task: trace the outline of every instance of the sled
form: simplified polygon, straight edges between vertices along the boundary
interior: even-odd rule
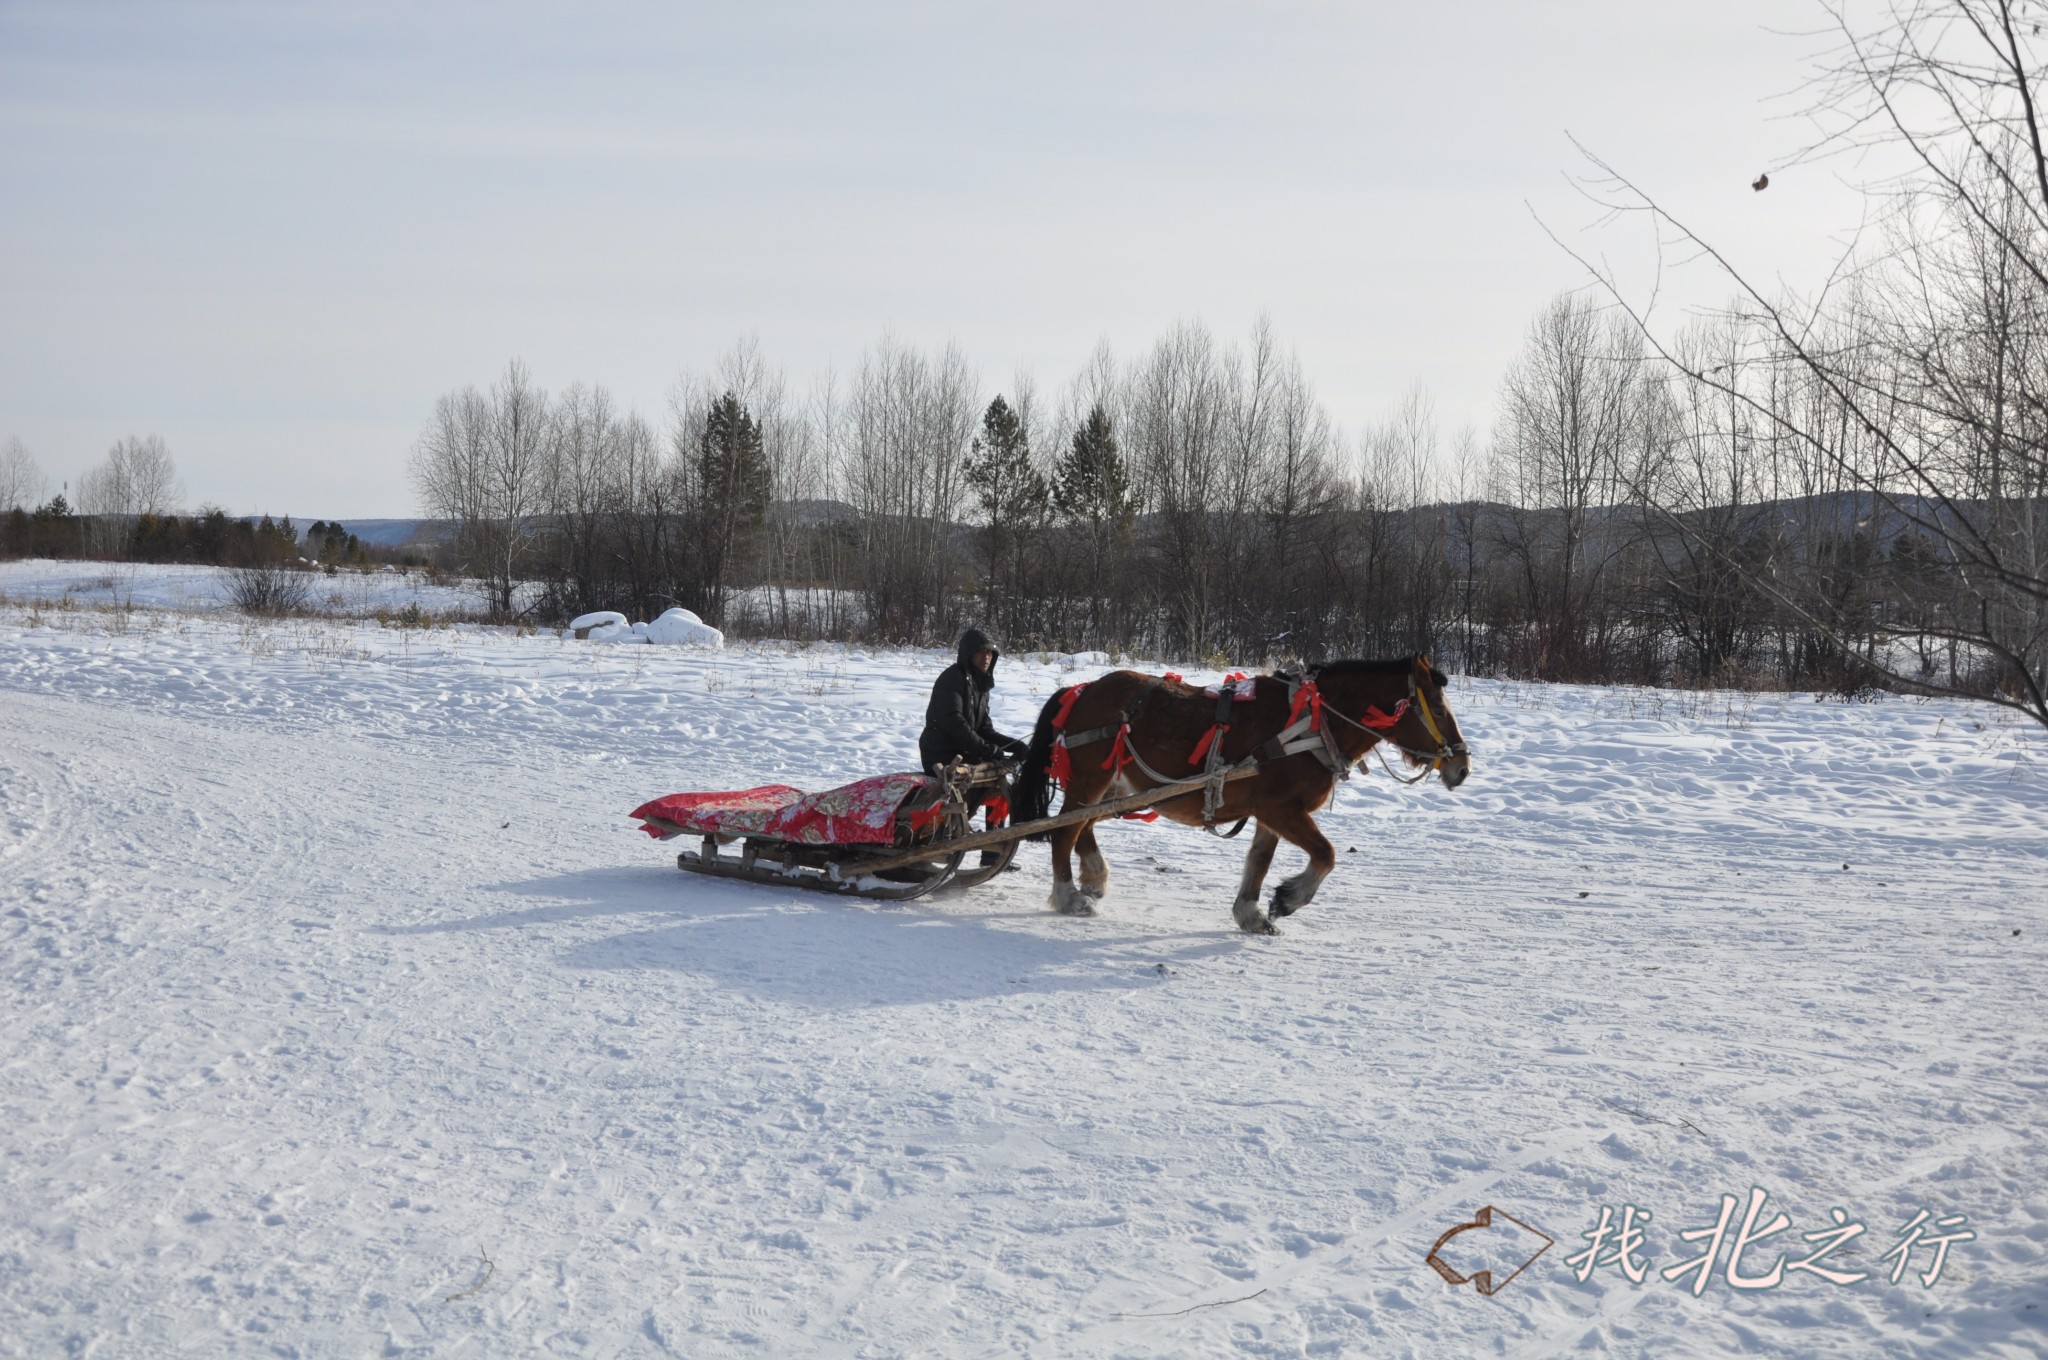
[[[645,804],[631,813],[656,840],[696,837],[698,846],[678,853],[677,867],[688,872],[891,901],[911,900],[945,887],[973,888],[1005,870],[1022,840],[1065,825],[1142,811],[1204,787],[1209,777],[1194,777],[1119,799],[1065,810],[1058,815],[1015,824],[1007,821],[1012,770],[1008,764],[955,762],[932,776],[913,772],[876,776],[812,795],[782,784],[724,793],[677,794]],[[994,850],[992,862],[963,869],[967,854]],[[991,826],[978,832],[970,824],[975,810],[988,810]]]

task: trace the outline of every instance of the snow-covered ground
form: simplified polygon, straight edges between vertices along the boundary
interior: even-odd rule
[[[135,608],[189,612],[233,610],[228,574],[213,566],[30,559],[0,560],[0,601],[51,607],[123,611]],[[363,618],[379,612],[398,612],[414,606],[427,615],[478,614],[485,604],[480,588],[467,584],[434,584],[424,572],[378,569],[366,571],[321,572],[310,576],[306,607],[315,614]]]
[[[1112,895],[1093,921],[1048,914],[1045,850],[984,889],[896,908],[682,875],[622,814],[652,794],[783,781],[814,788],[909,764],[936,653],[740,645],[724,652],[600,647],[480,629],[421,631],[159,611],[0,611],[0,1355],[575,1356],[2039,1356],[2048,1345],[2048,740],[1983,706],[1455,683],[1450,694],[1476,758],[1464,789],[1354,779],[1322,819],[1343,857],[1320,897],[1271,941],[1239,935],[1228,911],[1243,845],[1164,825],[1106,830]],[[1424,1253],[1486,1205],[1558,1240],[1491,1299],[1439,1278]],[[1788,1264],[1776,1289],[1734,1288],[1725,1244],[1704,1294],[1664,1277],[1734,1195],[1733,1238],[1756,1186],[1793,1226],[1746,1246],[1735,1280]],[[1603,1208],[1650,1212],[1643,1284],[1606,1265],[1582,1283],[1569,1263]],[[1098,668],[1007,657],[995,714],[1016,732],[1060,681]],[[1884,1255],[1921,1208],[1923,1236],[1963,1231],[1931,1288],[1924,1242],[1896,1285]],[[1815,1265],[1873,1276],[1846,1286],[1794,1269],[1838,1208],[1867,1231]],[[1513,1269],[1498,1238],[1470,1232],[1445,1257]]]

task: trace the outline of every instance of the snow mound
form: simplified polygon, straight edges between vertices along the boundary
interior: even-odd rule
[[[624,615],[613,611],[600,611],[578,616],[562,637],[602,643],[646,643],[722,650],[726,641],[721,631],[704,624],[699,616],[687,609],[676,607],[667,610],[651,622],[629,622]]]
[[[669,609],[646,626],[646,642],[657,644],[722,649],[724,645],[724,636],[721,631],[704,624],[701,619],[689,610],[678,607]]]

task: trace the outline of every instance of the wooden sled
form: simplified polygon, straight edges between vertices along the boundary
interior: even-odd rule
[[[972,887],[1007,868],[1021,836],[1003,837],[991,863],[962,870],[968,850],[960,842],[973,835],[970,809],[990,808],[999,827],[1007,817],[1011,767],[1000,764],[970,764],[962,760],[933,777],[910,774],[878,777],[812,796],[776,786],[729,795],[682,796],[712,799],[672,817],[655,810],[664,799],[635,811],[644,828],[662,840],[695,835],[699,847],[677,854],[680,870],[890,901],[910,900],[947,886]],[[763,808],[785,794],[795,795],[762,817]]]
[[[945,887],[974,887],[1005,870],[1023,839],[1063,826],[1141,811],[1204,787],[1210,776],[1197,776],[1123,798],[1063,810],[1059,815],[1022,823],[1006,822],[1012,766],[956,761],[934,777],[911,774],[878,777],[812,796],[781,785],[717,795],[676,795],[644,805],[632,814],[657,840],[697,837],[698,847],[677,854],[677,868],[689,872],[889,901],[911,900]],[[856,817],[835,822],[830,807],[858,803],[869,789],[882,799],[893,796],[885,781],[903,781],[902,794],[884,823],[870,802]],[[975,832],[970,810],[998,805],[997,825]],[[994,850],[992,862],[962,869],[967,854]],[[1222,776],[1234,780],[1257,772],[1248,767]]]

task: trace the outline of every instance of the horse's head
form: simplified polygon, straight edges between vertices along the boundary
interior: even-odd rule
[[[1456,789],[1469,775],[1470,758],[1461,733],[1444,695],[1445,677],[1420,655],[1401,661],[1343,661],[1316,668],[1313,673],[1327,700],[1345,721],[1396,749],[1411,768],[1439,773],[1447,788]]]
[[[1420,725],[1428,744],[1412,749],[1403,741],[1403,758],[1411,764],[1436,768],[1447,789],[1455,789],[1469,776],[1470,756],[1455,718],[1444,698],[1446,678],[1421,655],[1414,658],[1410,680],[1412,704],[1401,727],[1408,730]]]

